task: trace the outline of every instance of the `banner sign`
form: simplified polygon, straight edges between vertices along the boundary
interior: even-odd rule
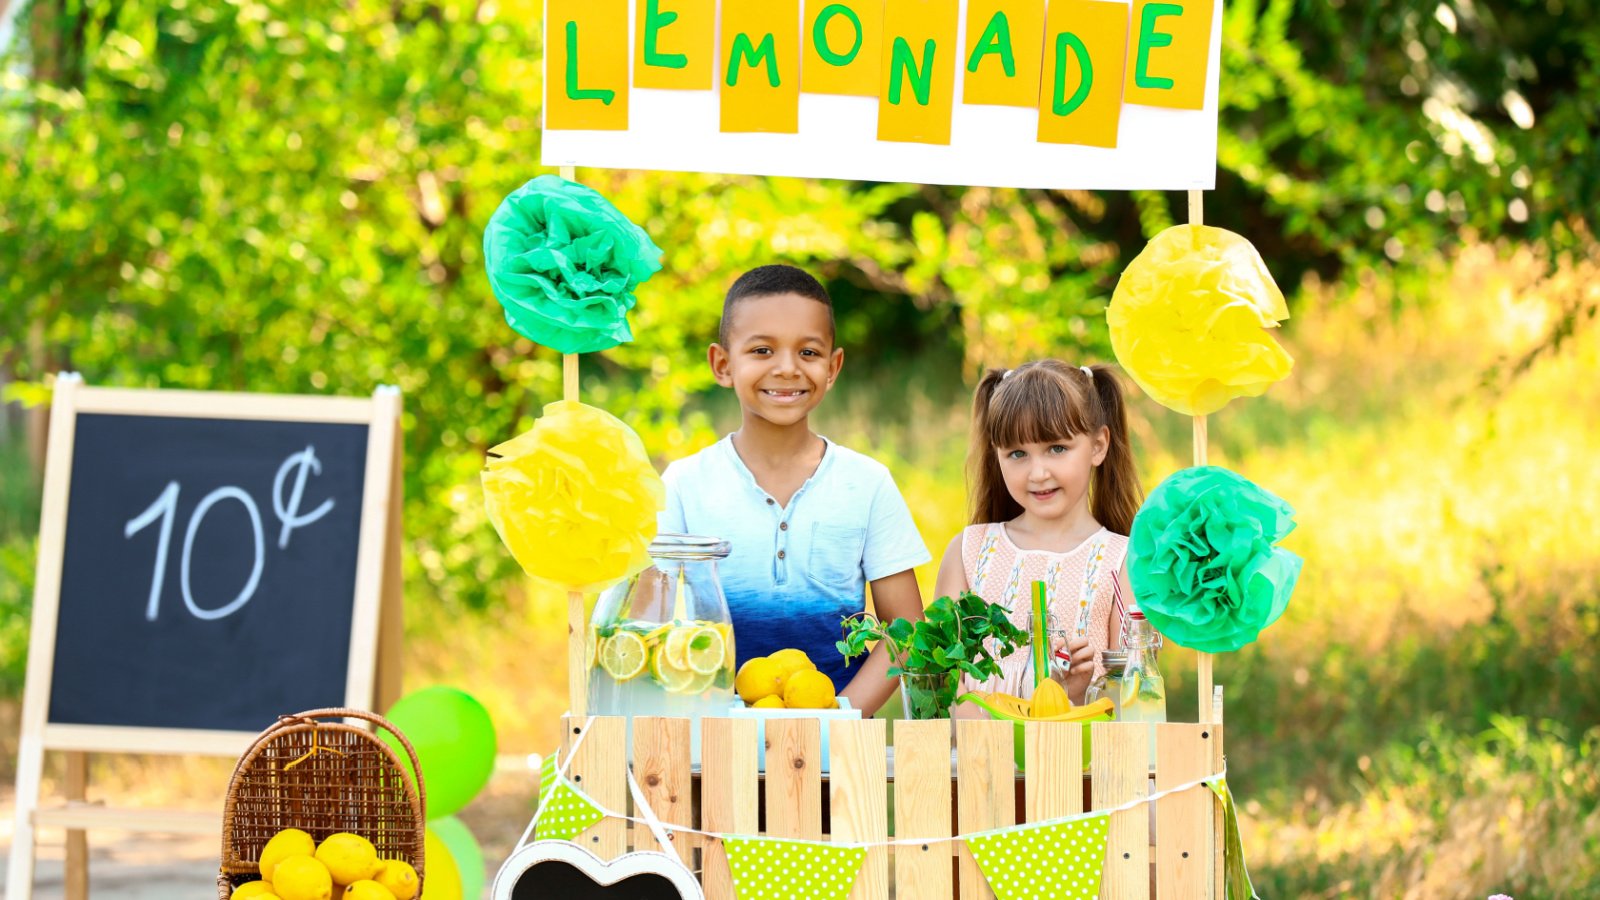
[[[1185,190],[1214,188],[1221,29],[1220,0],[601,0],[546,0],[543,164],[1018,187]]]

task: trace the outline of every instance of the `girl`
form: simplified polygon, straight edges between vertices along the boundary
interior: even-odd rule
[[[1030,629],[1034,581],[1045,581],[1052,629],[1052,654],[1064,646],[1070,655],[1070,671],[1063,684],[1074,703],[1081,703],[1088,684],[1099,669],[1099,651],[1121,645],[1123,598],[1133,597],[1122,570],[1131,525],[1142,499],[1129,444],[1123,396],[1110,366],[1072,366],[1047,358],[1009,370],[989,370],[976,390],[969,468],[973,524],[952,539],[942,559],[935,596],[955,596],[966,589],[1009,609],[1013,624]],[[1026,649],[1001,660],[1004,675],[981,685],[964,676],[964,691],[1000,691],[1020,697],[1032,696]],[[971,714],[974,708],[960,704],[956,712]]]

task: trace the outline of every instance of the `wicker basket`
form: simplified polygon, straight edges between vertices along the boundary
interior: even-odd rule
[[[372,840],[381,859],[400,858],[414,865],[419,881],[419,895],[424,874],[425,794],[416,754],[408,740],[386,720],[370,712],[332,707],[282,717],[258,737],[237,764],[228,787],[223,817],[221,861],[218,882],[219,899],[226,900],[237,885],[259,879],[259,857],[269,839],[283,828],[301,828],[319,842],[334,833],[350,831]],[[410,772],[389,746],[367,728],[345,723],[342,719],[363,719],[393,734],[409,756]]]

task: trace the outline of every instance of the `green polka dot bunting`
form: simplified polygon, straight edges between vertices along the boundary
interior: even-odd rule
[[[1095,900],[1099,895],[1109,817],[1097,816],[1092,818],[1050,825],[1022,826],[1011,830],[966,838],[966,842],[998,900],[1069,900]]]
[[[816,842],[729,836],[722,839],[738,900],[841,900],[848,896],[866,852],[864,848],[839,846]]]
[[[541,809],[537,826],[537,837],[541,839],[570,840],[605,817],[586,796],[575,790],[565,779],[556,777],[554,757],[546,759],[541,771],[540,787]]]

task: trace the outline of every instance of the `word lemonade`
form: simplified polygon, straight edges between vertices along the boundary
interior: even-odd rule
[[[628,130],[630,88],[720,92],[720,131],[798,134],[800,92],[877,98],[877,140],[949,145],[957,66],[963,69],[961,103],[1036,108],[1038,142],[1116,148],[1123,103],[1182,110],[1203,109],[1215,0],[1049,0],[951,0],[803,0],[773,0],[720,0],[667,0],[637,0],[631,35],[626,0],[548,0],[546,129],[555,130]],[[964,7],[965,39],[957,46]]]

